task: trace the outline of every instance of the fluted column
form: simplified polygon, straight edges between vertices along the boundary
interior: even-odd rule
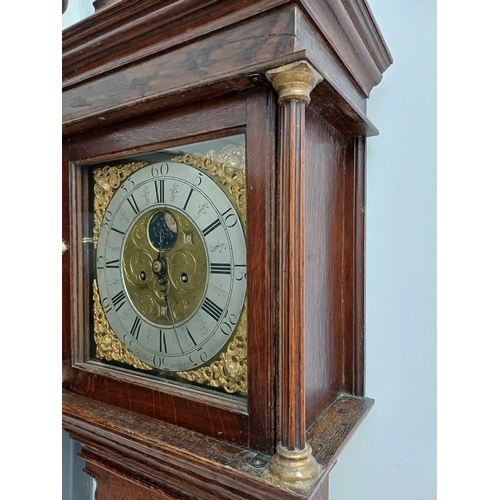
[[[280,157],[279,161],[280,175],[279,207],[280,247],[280,337],[279,360],[280,383],[279,432],[277,449],[269,468],[271,479],[291,488],[301,490],[308,489],[320,472],[320,468],[313,456],[306,440],[304,346],[305,342],[304,319],[304,173],[305,151],[305,107],[310,101],[310,93],[323,78],[307,61],[299,61],[268,71],[266,75],[279,95],[280,113]]]

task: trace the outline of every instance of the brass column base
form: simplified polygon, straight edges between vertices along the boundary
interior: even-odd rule
[[[310,446],[307,443],[305,450],[289,450],[278,444],[276,452],[272,458],[269,467],[264,476],[266,480],[282,487],[297,491],[308,491],[316,481],[321,472],[322,468],[312,455]]]

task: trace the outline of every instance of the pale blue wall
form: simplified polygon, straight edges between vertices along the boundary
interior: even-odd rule
[[[367,114],[380,131],[380,136],[368,139],[366,273],[366,395],[376,399],[375,406],[342,453],[330,476],[330,500],[431,500],[436,498],[436,9],[435,0],[369,0],[370,6],[394,58],[394,63],[387,71],[381,84],[372,91]],[[70,0],[70,6],[63,18],[64,28],[91,13],[91,2]]]
[[[394,63],[386,72],[380,85],[373,90],[368,105],[368,115],[380,131],[380,135],[368,140],[366,236],[366,395],[376,400],[373,409],[342,453],[330,476],[330,500],[431,500],[436,498],[436,7],[435,0],[367,0],[393,56]]]
[[[62,16],[62,30],[89,16],[94,13],[94,9],[92,4],[93,0],[69,0],[68,6],[66,12]]]
[[[84,460],[77,455],[81,448],[80,444],[70,438],[68,433],[62,430],[62,493],[61,500],[93,500],[94,496],[95,481],[83,471],[85,464]]]
[[[85,463],[77,454],[82,447],[70,438],[68,433],[62,430],[62,500],[89,500],[93,499],[94,493],[94,485],[92,479],[82,471]],[[69,0],[68,8],[62,16],[62,30],[91,15],[94,11],[92,4],[92,0]]]

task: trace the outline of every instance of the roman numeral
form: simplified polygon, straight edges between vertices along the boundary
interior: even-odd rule
[[[129,195],[131,196],[127,198],[128,203],[129,203],[133,210],[136,215],[139,213],[139,209],[136,201],[133,195]]]
[[[138,340],[140,331],[142,324],[141,320],[137,317],[136,318],[132,326],[131,333],[132,336],[137,340]]]
[[[201,308],[203,310],[209,315],[217,322],[220,320],[223,311],[218,305],[213,302],[207,297],[206,297],[203,304]]]
[[[220,219],[217,219],[213,222],[202,231],[205,237],[218,227],[222,224],[221,223]]]
[[[112,230],[122,235],[125,235],[125,233],[113,227],[111,227],[111,231]]]
[[[190,199],[193,192],[193,191],[192,187],[191,189],[184,205],[183,210],[186,210],[186,208],[188,204]]]
[[[231,264],[229,263],[212,263],[211,262],[210,267],[211,274],[223,274],[230,275],[231,273]]]
[[[159,351],[161,352],[168,353],[167,349],[166,336],[166,332],[163,330],[159,330]]]
[[[193,337],[192,336],[188,328],[186,327],[187,332],[194,345],[197,346],[197,344]]]
[[[109,300],[109,298],[104,298],[102,299],[102,303],[105,313],[111,312],[112,306]]]
[[[155,186],[156,202],[159,203],[164,203],[165,201],[165,197],[164,180],[161,180],[157,181],[153,181],[155,182]]]
[[[124,293],[123,290],[122,290],[111,299],[114,306],[115,306],[117,312],[125,303],[127,301]]]
[[[106,262],[106,268],[114,268],[118,269],[119,267],[119,259],[115,259],[117,260],[111,260],[113,261]]]

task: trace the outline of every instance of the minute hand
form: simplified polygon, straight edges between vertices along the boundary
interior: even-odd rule
[[[152,263],[152,269],[155,275],[157,276],[161,291],[165,299],[167,306],[167,311],[170,317],[171,322],[174,330],[175,335],[177,336],[174,319],[168,298],[167,289],[167,284],[166,271],[167,269],[166,262],[162,259],[161,254],[163,235],[163,231],[160,238],[160,242],[158,256]]]

